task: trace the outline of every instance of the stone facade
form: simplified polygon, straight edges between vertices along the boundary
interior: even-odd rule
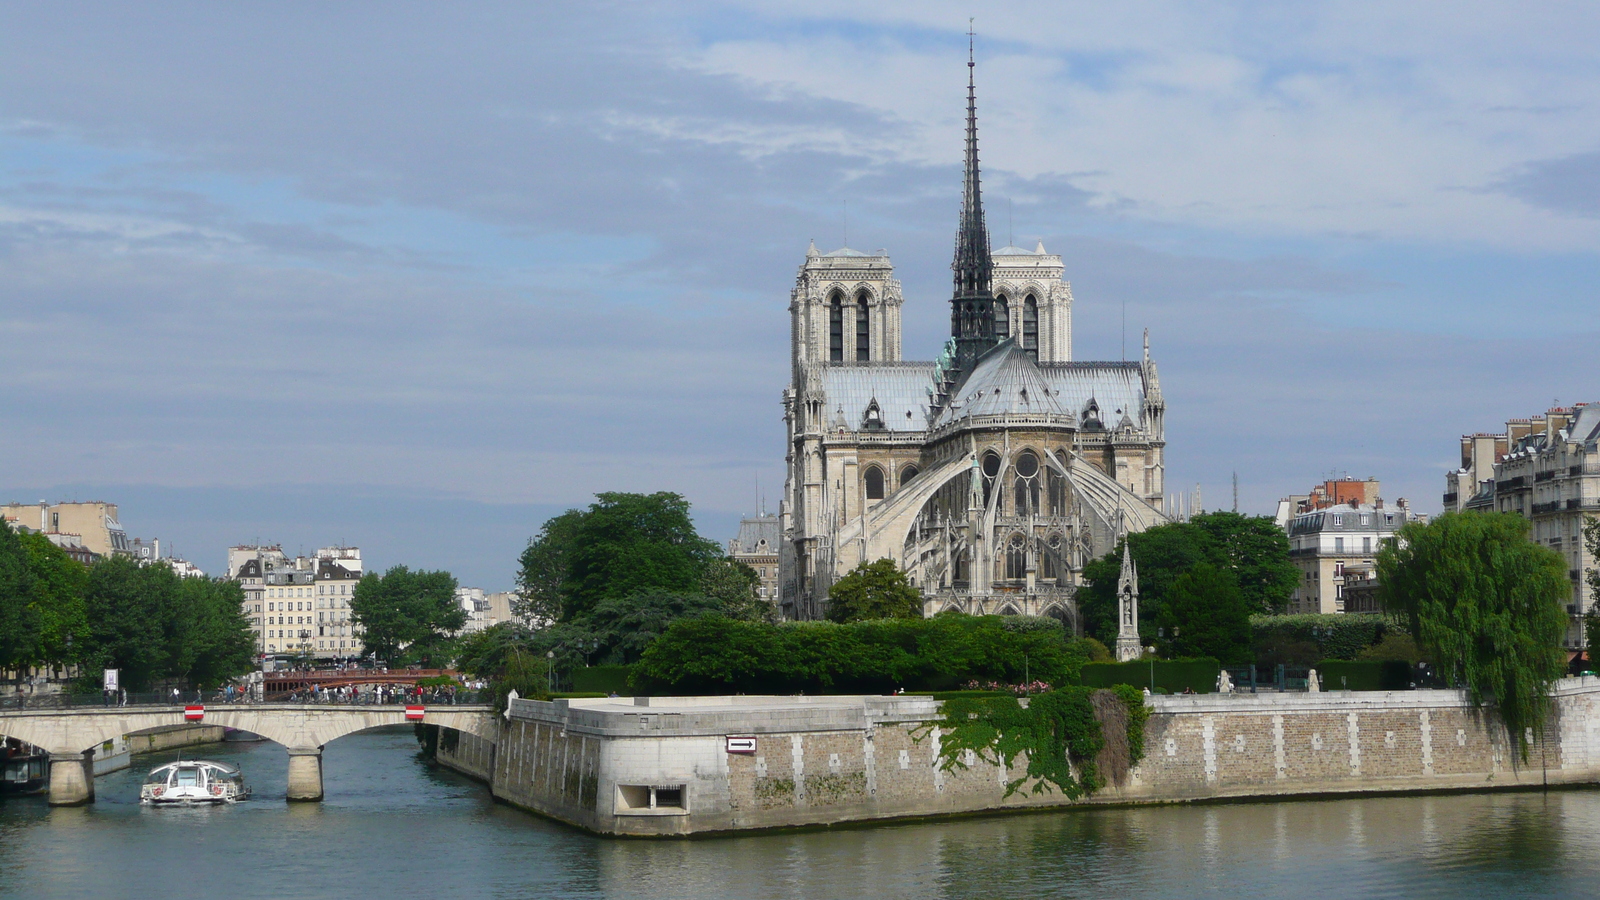
[[[785,490],[780,508],[779,596],[786,618],[820,619],[831,583],[861,562],[893,559],[923,592],[928,616],[947,609],[976,613],[1052,615],[1076,627],[1075,593],[1083,563],[1112,549],[1121,535],[1164,522],[1164,402],[1147,338],[1139,361],[1082,362],[1072,359],[1072,295],[1060,256],[1010,246],[991,252],[979,192],[974,94],[969,84],[966,182],[956,253],[951,337],[936,362],[908,362],[901,356],[901,287],[886,252],[808,250],[790,295],[792,382],[783,395],[787,433]]]
[[[950,772],[940,768],[936,701],[913,697],[689,698],[514,702],[497,748],[463,738],[440,761],[470,773],[492,768],[491,789],[501,800],[603,834],[665,836],[1058,806],[1377,792],[1468,790],[1593,783],[1600,779],[1600,678],[1564,679],[1557,687],[1554,717],[1523,763],[1490,713],[1472,707],[1455,691],[1156,696],[1146,730],[1144,759],[1122,781],[1074,803],[1053,792],[1033,794],[1027,785],[1009,798],[1003,792],[1020,760],[998,767],[970,757]],[[728,738],[751,739],[736,753]]]

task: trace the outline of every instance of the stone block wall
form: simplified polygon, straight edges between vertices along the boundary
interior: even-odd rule
[[[602,834],[673,835],[978,812],[1067,804],[1056,790],[1034,794],[1029,785],[1007,798],[1004,787],[1026,760],[996,766],[969,756],[950,772],[940,768],[940,736],[929,702],[880,698],[779,698],[763,709],[758,698],[700,698],[705,710],[680,699],[681,715],[624,708],[625,699],[584,708],[526,703],[514,709],[498,747],[464,734],[446,764],[488,779],[497,798]],[[1484,789],[1600,781],[1600,678],[1567,679],[1558,687],[1555,715],[1526,762],[1516,759],[1493,713],[1469,707],[1457,691],[1153,697],[1143,760],[1124,780],[1076,803],[1135,803],[1361,792]],[[756,753],[728,753],[728,736],[754,736]]]

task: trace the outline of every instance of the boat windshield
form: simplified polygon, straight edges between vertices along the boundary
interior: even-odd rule
[[[171,771],[164,768],[159,768],[146,775],[145,784],[166,784]]]
[[[175,785],[179,787],[194,787],[199,786],[199,772],[198,768],[186,767],[177,769],[176,774]]]

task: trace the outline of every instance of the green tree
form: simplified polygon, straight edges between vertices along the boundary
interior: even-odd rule
[[[17,534],[28,556],[29,567],[34,576],[33,606],[38,618],[39,627],[36,651],[30,663],[34,665],[70,663],[66,637],[84,635],[87,630],[84,596],[88,581],[88,568],[69,556],[41,533],[25,532]]]
[[[413,571],[403,565],[396,565],[381,575],[370,573],[362,577],[355,587],[350,604],[352,621],[363,630],[362,639],[368,650],[392,664],[415,662],[430,666],[448,662],[454,652],[454,634],[466,624],[467,614],[455,600],[456,579],[446,571]]]
[[[549,623],[561,620],[571,550],[575,546],[579,526],[586,516],[586,512],[574,509],[546,521],[521,555],[517,597],[514,603],[514,612],[526,624]]]
[[[1163,655],[1169,658],[1212,657],[1226,665],[1246,663],[1250,660],[1251,632],[1247,602],[1231,571],[1220,568],[1208,562],[1200,562],[1175,580],[1168,594],[1160,623],[1166,636],[1160,645]]]
[[[1526,760],[1525,728],[1542,732],[1552,685],[1565,671],[1565,656],[1559,645],[1568,625],[1564,607],[1572,594],[1562,555],[1527,539],[1528,521],[1514,513],[1447,513],[1427,525],[1412,523],[1401,528],[1396,543],[1383,547],[1377,558],[1380,596],[1387,610],[1406,622],[1413,637],[1449,684],[1465,688],[1475,704],[1493,701],[1509,734]]]
[[[1085,586],[1077,595],[1086,633],[1109,645],[1115,642],[1118,628],[1116,590],[1125,548],[1131,547],[1139,573],[1141,642],[1147,645],[1157,643],[1157,630],[1176,579],[1203,561],[1231,573],[1250,613],[1281,613],[1297,583],[1298,573],[1289,557],[1287,534],[1269,517],[1247,517],[1230,511],[1195,515],[1189,522],[1171,523],[1131,534],[1112,552],[1087,564],[1084,569]]]
[[[1281,613],[1298,583],[1299,571],[1290,560],[1288,535],[1272,518],[1264,516],[1246,516],[1232,511],[1220,511],[1194,516],[1189,523],[1204,532],[1209,538],[1205,545],[1207,558],[1214,564],[1230,571],[1236,580],[1247,607],[1253,613]]]
[[[182,646],[174,653],[173,674],[198,687],[216,687],[251,670],[253,666],[254,640],[249,621],[243,611],[244,593],[239,583],[226,579],[184,578],[179,581],[176,603],[178,614],[184,622],[181,632]]]
[[[922,616],[923,600],[921,594],[892,560],[882,559],[869,563],[861,563],[833,584],[829,590],[828,619],[840,623],[887,618],[918,618]]]
[[[601,493],[586,511],[572,510],[547,522],[522,555],[519,582],[523,606],[530,614],[559,622],[574,622],[605,599],[621,599],[640,593],[656,591],[687,595],[701,591],[706,564],[721,555],[716,544],[697,535],[690,518],[688,502],[678,494],[662,492],[653,494]]]
[[[5,520],[0,519],[0,669],[17,667],[32,662],[36,657],[40,642],[40,618],[36,608],[35,577],[29,563],[29,555],[19,536]]]
[[[776,620],[776,612],[773,603],[757,594],[760,578],[753,568],[741,562],[728,558],[719,558],[707,561],[701,580],[701,593],[719,605],[724,615],[734,619],[771,622]]]
[[[172,647],[184,631],[179,622],[176,608],[181,579],[167,566],[143,566],[128,556],[114,556],[100,560],[90,567],[83,601],[88,624],[83,649],[75,654],[91,675],[103,668],[119,668],[125,686],[138,690],[172,674]]]
[[[1600,661],[1596,661],[1600,653],[1600,606],[1596,606],[1591,599],[1591,607],[1586,614],[1584,628],[1585,644],[1590,670],[1600,671]],[[1600,519],[1588,515],[1584,520],[1583,533],[1587,551],[1590,558],[1600,559]],[[1591,568],[1584,574],[1591,598],[1600,598],[1600,568]]]

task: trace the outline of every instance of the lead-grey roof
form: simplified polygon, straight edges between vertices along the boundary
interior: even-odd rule
[[[836,417],[842,415],[846,428],[852,432],[860,429],[869,404],[876,399],[886,430],[893,432],[918,432],[926,430],[927,389],[932,385],[933,363],[891,363],[891,364],[831,366],[822,370],[822,384],[827,403],[826,416],[830,428],[834,426]]]
[[[1141,420],[1144,383],[1140,364],[1136,362],[1070,362],[1041,364],[1040,368],[1062,406],[1079,418],[1091,397],[1095,399],[1105,426],[1108,430],[1116,427],[1122,416],[1127,415],[1135,426],[1142,428],[1144,424]]]
[[[1031,414],[1061,416],[1069,412],[1055,395],[1057,389],[1049,384],[1039,364],[1013,341],[1009,340],[979,359],[971,376],[964,381],[957,390],[955,399],[941,411],[935,423],[936,427],[966,417]]]
[[[933,363],[898,362],[824,367],[821,372],[822,387],[826,397],[825,417],[831,431],[840,416],[849,431],[860,431],[869,404],[876,398],[885,428],[891,432],[920,432],[927,429],[928,388],[932,385]],[[1049,389],[1049,404],[1080,419],[1091,396],[1100,408],[1102,421],[1107,429],[1114,429],[1124,414],[1138,427],[1143,427],[1141,414],[1144,386],[1139,362],[1075,362],[1038,364],[1018,350],[1023,362],[1035,371]],[[1007,377],[1022,378],[1014,372]],[[965,384],[960,393],[967,393]]]
[[[741,520],[739,531],[735,541],[738,552],[747,554],[765,551],[777,552],[779,537],[779,519],[774,515],[748,517]]]

